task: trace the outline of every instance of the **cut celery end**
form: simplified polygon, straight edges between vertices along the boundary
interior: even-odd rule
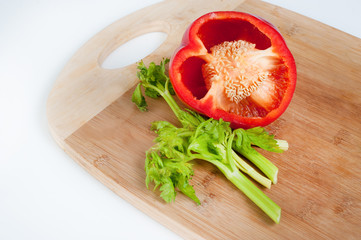
[[[276,184],[277,183],[277,179],[278,169],[275,165],[262,155],[255,150],[254,149],[250,152],[251,151],[241,151],[240,153],[254,164],[271,180],[273,184]]]
[[[266,213],[275,223],[279,223],[281,214],[281,208],[274,202],[265,194],[258,188],[245,176],[239,171],[233,171],[225,165],[217,161],[209,161],[218,167],[222,172],[228,180],[229,180],[240,190],[254,203]]]
[[[248,175],[256,181],[265,187],[269,189],[271,188],[271,184],[272,184],[271,180],[265,177],[259,173],[252,167],[239,156],[238,155],[237,153],[233,152],[232,153],[233,158],[235,161],[236,165],[240,170]]]
[[[281,208],[266,195],[249,180],[249,179],[239,172],[238,176],[232,175],[234,176],[228,179],[234,184],[251,200],[269,216],[274,222],[278,224],[280,222],[281,212]]]
[[[282,140],[276,139],[277,143],[277,144],[281,150],[286,151],[288,150],[289,146],[288,142],[286,140]]]

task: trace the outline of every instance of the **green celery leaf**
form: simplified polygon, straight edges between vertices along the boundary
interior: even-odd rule
[[[225,143],[225,142],[231,134],[232,133],[232,129],[230,127],[230,123],[228,122],[226,122],[221,119],[219,120],[212,120],[208,123],[210,124],[205,125],[205,130],[209,136],[213,141],[217,141],[220,143],[226,144]]]
[[[255,145],[259,147],[268,151],[275,152],[283,152],[283,150],[279,148],[279,147],[276,140],[274,139],[274,135],[269,134],[264,128],[260,127],[257,127],[245,130],[245,132],[252,145]]]
[[[139,62],[138,65],[138,69],[140,70],[137,74],[138,78],[144,83],[146,83],[159,89],[165,89],[165,85],[166,83],[169,79],[167,75],[166,74],[165,64],[169,63],[169,59],[165,59],[158,65],[157,65],[153,62],[149,63],[148,69],[145,65],[143,61]],[[161,95],[153,88],[149,88],[151,87],[144,86],[145,88],[145,95],[153,98],[157,98]],[[174,91],[171,85],[167,87],[169,91],[173,96],[174,92]]]
[[[139,83],[135,89],[132,95],[132,102],[134,102],[140,111],[147,111],[147,104],[141,90],[141,83]]]
[[[184,128],[193,129],[197,128],[199,124],[205,121],[205,119],[199,114],[191,110],[187,109],[185,110],[187,111],[181,111],[179,114],[179,120]]]
[[[177,185],[176,185],[181,192],[190,198],[194,201],[199,205],[201,204],[200,201],[196,195],[193,186],[190,185],[187,178],[184,178],[182,175],[178,180]]]
[[[171,128],[172,130],[176,130],[176,127],[174,125],[167,121],[155,121],[151,123],[151,130],[158,134],[159,131],[162,131],[162,129],[167,128],[165,129]]]
[[[161,159],[156,152],[152,151],[147,151],[146,154],[145,168],[146,174],[146,185],[148,189],[150,181],[155,183],[154,191],[159,185],[161,185],[164,181],[163,177],[164,178],[168,178],[170,174],[164,174],[166,173],[163,169],[163,163]]]
[[[189,130],[181,128],[177,128],[173,125],[165,121],[158,121],[152,123],[152,130],[156,132],[159,135],[155,138],[155,142],[157,142],[157,148],[160,153],[168,158],[177,158],[180,160],[185,161],[188,159],[186,150],[188,147],[190,134]]]
[[[187,154],[187,149],[189,145],[189,140],[192,134],[192,131],[182,128],[178,128],[166,121],[158,121],[152,123],[151,129],[158,134],[157,138],[155,140],[156,144],[146,153],[146,164],[145,168],[146,172],[146,184],[148,188],[149,182],[154,182],[155,186],[154,190],[160,185],[161,196],[166,202],[170,202],[174,200],[177,192],[173,189],[176,187],[186,195],[199,204],[199,199],[195,196],[194,189],[189,184],[189,180],[194,174],[191,163],[187,162],[192,158]]]
[[[143,82],[147,82],[147,79],[148,71],[143,61],[142,61],[138,63],[138,67],[137,67],[139,71],[137,73],[137,77]]]
[[[192,153],[192,154],[196,154],[201,155],[203,159],[207,159],[212,160],[210,159],[218,160],[222,160],[223,157],[222,157],[220,152],[216,145],[207,141],[207,135],[202,135],[195,138],[194,138],[189,146],[188,151]]]
[[[160,196],[168,203],[169,203],[174,201],[176,196],[176,192],[174,188],[173,182],[169,179],[167,179],[160,188],[161,193]]]
[[[189,163],[184,161],[180,161],[180,159],[167,159],[163,161],[165,165],[169,170],[172,174],[171,176],[174,181],[176,182],[181,175],[187,179],[189,179],[194,173],[192,168],[192,164]]]
[[[151,88],[147,88],[146,86],[144,93],[145,91],[145,95],[147,96],[155,99],[159,97],[160,95],[157,91]]]
[[[146,164],[145,168],[146,172],[146,184],[148,189],[150,182],[154,182],[155,186],[153,190],[156,190],[158,186],[160,186],[159,190],[161,191],[161,196],[166,202],[170,202],[174,201],[176,193],[174,188],[174,184],[171,177],[172,173],[172,169],[167,168],[164,163],[162,158],[154,151],[148,151],[146,154]]]
[[[225,122],[221,120],[208,119],[208,120],[200,124],[197,128],[194,135],[192,136],[190,146],[189,144],[188,152],[192,152],[193,154],[197,154],[203,158],[201,159],[216,160],[226,163],[227,162],[226,155],[226,147],[228,138],[232,132],[228,122]]]

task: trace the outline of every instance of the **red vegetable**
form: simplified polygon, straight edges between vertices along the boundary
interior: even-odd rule
[[[236,12],[212,12],[201,17],[192,23],[185,33],[180,47],[175,53],[171,59],[169,71],[171,82],[179,98],[192,109],[213,118],[231,122],[233,128],[248,128],[258,126],[266,126],[278,118],[286,109],[292,98],[296,83],[296,67],[294,59],[281,35],[273,25],[262,19],[246,13]]]

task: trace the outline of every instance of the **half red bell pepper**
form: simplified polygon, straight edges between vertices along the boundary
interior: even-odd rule
[[[169,71],[170,79],[177,95],[184,103],[194,110],[213,118],[220,119],[230,122],[233,128],[248,128],[258,126],[266,126],[278,118],[287,108],[292,98],[296,84],[296,67],[294,59],[279,31],[270,23],[258,17],[245,13],[229,11],[225,12],[214,12],[204,15],[193,22],[184,34],[181,45],[174,54],[171,59]]]

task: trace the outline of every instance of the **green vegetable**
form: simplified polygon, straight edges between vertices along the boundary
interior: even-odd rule
[[[170,60],[166,59],[158,65],[151,63],[148,68],[140,61],[138,76],[140,82],[133,93],[132,100],[142,112],[147,110],[147,104],[142,93],[142,87],[146,96],[153,97],[163,97],[181,123],[180,128],[166,121],[153,122],[151,128],[158,136],[155,139],[155,145],[146,152],[145,170],[146,174],[146,183],[147,189],[152,181],[155,185],[154,190],[159,188],[161,197],[167,202],[174,202],[178,190],[199,204],[200,202],[193,187],[189,182],[194,174],[192,167],[192,160],[199,159],[207,161],[215,165],[225,176],[229,180],[258,206],[272,219],[278,224],[281,212],[281,208],[269,198],[246,177],[241,171],[245,173],[264,186],[270,189],[271,181],[276,184],[278,168],[254,149],[252,145],[274,152],[281,152],[288,147],[287,142],[282,140],[276,140],[263,129],[259,127],[246,130],[242,129],[232,130],[229,123],[222,120],[206,119],[194,111],[181,109],[172,97],[174,91],[165,72],[165,65]],[[257,166],[267,177],[263,176],[250,165],[236,152],[247,158]]]
[[[160,65],[156,65],[154,62],[150,63],[149,67],[147,68],[142,61],[139,63],[138,68],[140,70],[137,75],[140,81],[132,96],[132,100],[142,112],[147,109],[147,105],[141,92],[140,87],[141,85],[145,90],[145,95],[154,98],[156,98],[160,96],[163,97],[173,111],[176,116],[185,128],[186,127],[193,128],[198,126],[204,119],[198,114],[190,110],[185,111],[180,109],[180,108],[172,96],[174,94],[174,90],[170,82],[168,77],[165,73],[165,65],[169,62],[169,58],[160,63]]]
[[[264,129],[260,127],[256,127],[248,130],[240,129],[235,130],[234,132],[237,136],[235,142],[234,140],[233,148],[242,155],[249,159],[252,162],[274,183],[277,183],[277,178],[278,168],[272,163],[262,155],[255,150],[251,145],[255,145],[268,151],[277,152],[282,152],[283,150],[279,148],[277,142],[274,138],[274,136],[268,134]]]

